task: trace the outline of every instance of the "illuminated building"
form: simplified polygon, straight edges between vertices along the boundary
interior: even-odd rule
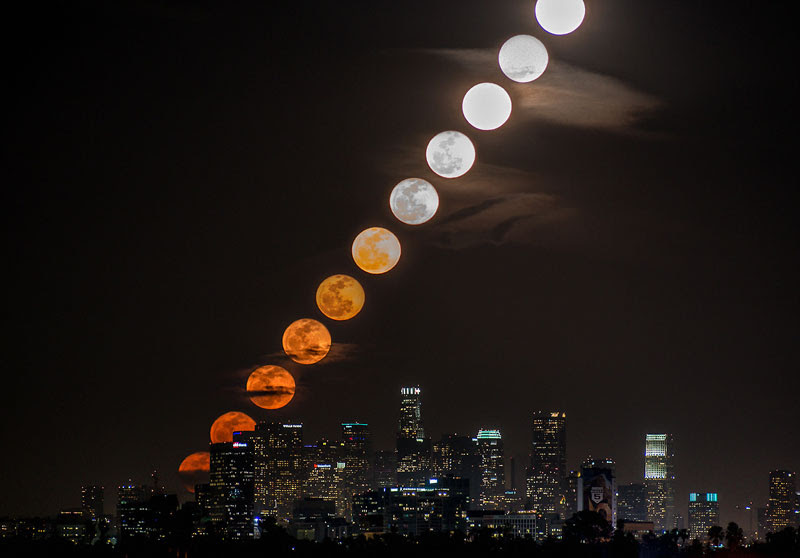
[[[254,444],[251,436],[245,436],[235,432],[232,442],[210,444],[209,503],[209,514],[212,521],[222,529],[226,539],[239,540],[253,538],[254,470]]]
[[[65,510],[61,510],[55,522],[55,533],[58,538],[68,540],[77,545],[87,539],[87,534],[91,540],[91,536],[87,532],[87,522],[82,508],[72,508]]]
[[[104,513],[104,487],[96,485],[88,485],[81,488],[81,506],[84,517],[94,519],[102,517]]]
[[[152,487],[136,485],[130,481],[118,487],[117,516],[118,531],[120,539],[146,536],[148,532],[148,525],[150,521],[150,512],[149,501],[152,496]]]
[[[711,527],[720,524],[718,493],[700,493],[694,492],[689,494],[688,513],[688,527],[691,539],[697,539],[701,541],[707,538],[708,532]]]
[[[616,496],[617,492],[615,462],[611,459],[594,459],[588,458],[582,465],[577,487],[578,499],[578,511],[591,511],[598,512],[613,528],[616,524],[617,518],[617,507]]]
[[[275,517],[282,522],[286,522],[291,518],[294,502],[301,497],[301,489],[306,469],[303,448],[303,423],[283,422],[262,422],[257,424],[253,436],[255,464],[255,516],[259,518],[270,516]]]
[[[499,513],[495,511],[469,510],[467,521],[468,529],[486,529],[497,534],[504,534],[509,532],[515,537],[523,538],[528,537],[538,540],[545,538],[544,534],[545,528],[545,520],[540,513],[532,511],[525,511],[513,513]]]
[[[571,518],[578,510],[578,483],[580,476],[580,471],[570,470],[565,481],[565,488],[563,498],[561,502],[563,510],[563,517],[566,519]]]
[[[776,533],[784,529],[789,526],[795,527],[795,493],[796,477],[795,473],[785,470],[776,470],[769,473],[769,498],[767,508],[767,529],[771,532]]]
[[[342,423],[342,436],[343,460],[346,466],[344,472],[344,488],[347,500],[348,513],[343,516],[349,516],[351,498],[354,494],[366,492],[370,487],[371,436],[367,423],[350,422],[352,423]]]
[[[566,414],[562,412],[550,412],[538,411],[533,414],[532,423],[532,443],[530,467],[527,472],[526,487],[526,497],[531,508],[542,513],[549,514],[557,513],[564,498],[566,472]]]
[[[477,438],[478,452],[480,456],[480,471],[481,477],[479,499],[479,508],[486,510],[495,510],[504,509],[503,504],[505,489],[504,460],[504,451],[502,438],[499,430],[480,429]]]
[[[379,450],[374,453],[373,459],[372,484],[372,489],[378,489],[397,485],[397,457],[396,450]]]
[[[399,427],[397,437],[397,471],[398,483],[404,486],[424,486],[431,473],[431,443],[430,438],[426,438],[422,421],[421,398],[421,390],[418,386],[401,388],[401,397]]]
[[[675,510],[674,440],[672,434],[646,434],[646,440],[644,470],[645,484],[647,488],[648,520],[654,523],[656,531],[663,531],[673,527]]]
[[[618,486],[617,495],[617,515],[618,519],[630,522],[647,522],[647,492],[645,484],[641,483],[631,483]]]
[[[479,498],[481,479],[481,457],[478,451],[478,442],[476,437],[453,434],[446,434],[441,437],[440,441],[433,445],[432,466],[432,476],[438,478],[450,476],[469,479],[470,487],[470,497],[472,502],[477,502]]]
[[[305,482],[303,484],[303,497],[328,501],[334,506],[335,513],[340,516],[345,516],[350,506],[346,488],[346,469],[347,465],[344,459],[344,448],[342,443],[331,442],[326,440],[321,440],[315,444],[305,446],[306,462]]]

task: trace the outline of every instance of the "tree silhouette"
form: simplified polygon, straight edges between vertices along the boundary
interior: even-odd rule
[[[612,530],[608,521],[597,512],[583,510],[577,513],[565,522],[563,535],[566,540],[581,542],[596,543],[609,538]]]
[[[720,546],[721,542],[724,537],[724,531],[722,527],[717,525],[715,525],[710,528],[708,532],[708,536],[710,541],[713,546]]]
[[[726,542],[729,549],[734,549],[738,548],[743,543],[744,537],[743,529],[739,527],[737,523],[731,521],[726,528],[725,537]]]

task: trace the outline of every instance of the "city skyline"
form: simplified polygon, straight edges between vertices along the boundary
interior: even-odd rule
[[[20,33],[5,34],[10,96],[3,156],[9,200],[3,205],[9,286],[6,307],[12,332],[4,341],[1,437],[15,455],[0,466],[0,514],[45,515],[77,505],[80,485],[115,486],[156,469],[170,492],[180,488],[176,470],[184,456],[208,449],[209,427],[223,412],[246,412],[258,423],[303,422],[307,442],[341,437],[341,423],[366,424],[378,451],[418,442],[399,442],[397,394],[402,387],[420,386],[425,394],[421,446],[442,444],[442,434],[500,430],[509,478],[524,492],[533,412],[566,412],[565,484],[587,457],[614,459],[617,485],[642,482],[645,435],[669,432],[675,439],[675,499],[684,517],[689,493],[717,493],[723,519],[766,502],[770,472],[800,470],[798,354],[798,198],[791,143],[798,83],[787,75],[792,32],[743,2],[673,2],[663,7],[630,0],[587,1],[582,27],[563,37],[546,33],[536,21],[530,0],[493,5],[466,0],[455,14],[445,4],[413,1],[381,8],[344,10],[320,1],[299,9],[123,3],[105,6],[14,7]],[[498,48],[518,32],[538,37],[550,56],[547,70],[532,83],[511,83],[498,66]],[[425,144],[444,129],[467,133],[478,155],[468,175],[445,179],[427,163]],[[495,131],[474,128],[460,101],[476,82],[501,83],[514,106],[507,123]],[[438,211],[423,227],[398,222],[389,194],[407,176],[428,180],[439,191]],[[403,253],[386,276],[366,273],[349,250],[359,232],[378,225],[394,231]],[[329,353],[314,366],[286,357],[282,336],[288,325],[307,318],[321,321],[334,339]],[[352,319],[340,321],[342,307],[320,306],[314,294],[325,278],[342,273],[356,277],[367,294]],[[243,388],[255,368],[283,365],[293,381],[275,385],[266,370],[249,395]]]

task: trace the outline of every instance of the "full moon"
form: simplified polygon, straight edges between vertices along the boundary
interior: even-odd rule
[[[468,172],[474,163],[476,157],[475,148],[467,136],[457,131],[446,131],[438,134],[431,139],[426,150],[426,156],[429,167],[438,175],[447,178],[457,178]]]
[[[500,86],[493,83],[481,83],[474,86],[465,94],[462,104],[462,110],[466,119],[472,126],[481,130],[493,130],[503,125],[508,119],[511,113],[512,107],[511,99],[507,92]]]
[[[359,282],[352,277],[342,274],[327,277],[319,286],[316,293],[316,303],[324,315],[335,320],[348,320],[357,315],[363,307],[365,300],[365,293]]]
[[[210,469],[210,454],[207,450],[193,453],[186,457],[181,463],[178,470],[179,476],[186,490],[191,493],[195,492],[195,485],[207,480]]]
[[[240,431],[251,431],[255,429],[256,422],[245,413],[236,411],[226,413],[218,417],[212,425],[210,432],[211,443],[228,442],[232,441],[232,433]]]
[[[535,16],[542,28],[554,35],[564,35],[572,32],[580,26],[585,16],[585,6],[583,0],[537,0],[535,7]]]
[[[424,223],[431,219],[437,211],[439,204],[439,197],[434,187],[428,181],[417,178],[410,178],[402,181],[395,186],[390,195],[390,208],[395,217],[406,224],[417,225]]]
[[[297,320],[288,326],[283,335],[282,342],[285,353],[294,361],[301,364],[313,364],[324,358],[329,352],[331,345],[331,337],[329,332],[323,324],[313,319],[304,318]]]
[[[283,407],[289,403],[295,394],[295,380],[289,372],[280,366],[266,365],[258,368],[250,374],[246,386],[247,394],[255,405],[265,409],[277,409]]]
[[[500,49],[498,59],[501,70],[509,79],[521,83],[531,82],[541,76],[545,70],[549,60],[547,51],[543,43],[533,36],[527,35],[517,35],[507,40]]]
[[[399,241],[395,235],[387,229],[379,227],[372,227],[361,232],[354,240],[352,246],[352,257],[360,269],[372,274],[381,274],[390,270],[398,263],[401,253],[401,247]]]

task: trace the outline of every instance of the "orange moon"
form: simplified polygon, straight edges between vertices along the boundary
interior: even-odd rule
[[[335,320],[348,320],[357,315],[363,307],[365,300],[364,290],[358,281],[352,277],[343,274],[339,274],[326,278],[319,286],[316,293],[317,305],[324,315]]]
[[[387,229],[379,227],[372,227],[361,232],[355,239],[352,246],[352,255],[355,262],[362,270],[372,274],[381,274],[389,271],[398,263],[401,253],[401,247],[399,241],[395,235]]]
[[[295,394],[295,380],[289,372],[280,366],[268,365],[258,368],[251,373],[247,381],[246,389],[249,397],[254,404],[265,409],[277,409],[283,407],[289,403]]]
[[[206,451],[192,453],[181,462],[178,470],[179,476],[186,490],[191,493],[195,492],[194,486],[206,480],[210,469],[210,453]]]
[[[297,320],[288,326],[283,335],[282,342],[285,353],[294,361],[301,364],[313,364],[324,358],[330,350],[331,344],[331,336],[324,324],[312,319],[305,318]]]
[[[254,430],[256,424],[254,420],[246,414],[238,411],[236,412],[229,412],[222,415],[217,418],[212,425],[210,432],[211,443],[231,442],[233,432]]]

